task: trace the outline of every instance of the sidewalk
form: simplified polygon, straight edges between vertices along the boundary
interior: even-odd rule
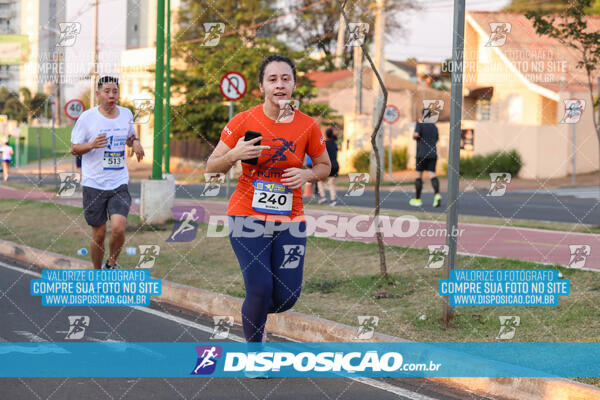
[[[589,197],[592,191],[596,195],[599,185],[600,177],[597,171],[592,173],[580,174],[576,176],[576,184],[572,185],[571,176],[566,177],[549,179],[525,179],[513,177],[510,184],[510,191],[521,191],[546,193],[547,190],[560,189],[561,191],[568,187],[566,191],[568,195],[573,188],[576,193],[580,191]],[[152,174],[152,165],[149,159],[138,163],[134,158],[127,158],[127,166],[132,180],[148,179]],[[459,183],[461,191],[470,191],[480,189],[489,189],[490,185],[489,176],[481,176],[480,179],[461,178]],[[414,181],[416,175],[415,171],[406,170],[402,171],[395,171],[392,175],[393,181],[397,183]],[[29,164],[11,169],[11,174],[38,174],[38,162]],[[74,167],[73,157],[66,158],[57,160],[57,172],[63,172],[72,171]],[[200,183],[203,179],[201,170],[194,174],[173,170],[176,180],[182,183],[191,176],[199,179]],[[54,170],[53,160],[43,160],[41,168],[42,174],[52,174]],[[440,191],[447,192],[447,177],[439,176]],[[395,186],[381,186],[381,191],[394,190]],[[386,170],[382,175],[382,181],[389,181],[389,176]],[[338,178],[338,182],[347,182],[347,177],[343,176]],[[367,185],[367,190],[374,190],[374,184]],[[429,180],[425,177],[425,186],[429,185]]]
[[[571,260],[571,251],[569,246],[578,245],[589,245],[591,250],[584,264],[585,269],[600,270],[600,251],[595,251],[594,246],[600,244],[600,235],[503,226],[460,223],[459,227],[458,254],[517,259],[527,261],[568,266]],[[384,244],[426,249],[430,245],[445,245],[445,222],[421,220],[416,233],[408,237],[384,237]],[[81,197],[65,198],[57,198],[55,194],[37,190],[29,191],[0,186],[0,199],[29,199],[53,201],[62,204],[82,207]],[[174,218],[181,218],[183,207],[204,207],[203,222],[209,222],[211,216],[226,216],[227,202],[175,199]],[[347,224],[349,219],[357,216],[357,214],[316,210],[305,210],[306,215],[317,219],[323,216],[338,216],[338,224]],[[374,243],[377,239],[373,236],[362,237],[349,235],[346,228],[345,235],[333,239],[346,240],[354,240]],[[365,215],[357,227],[360,232],[365,232],[372,221],[372,216]],[[139,213],[139,202],[133,201],[131,213]],[[390,222],[392,226],[395,219],[391,217]]]

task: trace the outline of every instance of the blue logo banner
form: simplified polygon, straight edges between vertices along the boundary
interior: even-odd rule
[[[271,377],[542,377],[600,377],[600,343],[270,343],[132,343],[120,342],[50,343],[5,343],[0,343],[0,377],[242,377],[251,374],[265,374]]]

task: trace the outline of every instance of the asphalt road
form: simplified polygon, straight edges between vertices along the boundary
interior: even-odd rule
[[[593,198],[581,198],[571,195],[566,191],[549,192],[544,190],[527,192],[523,191],[507,191],[503,196],[493,197],[487,195],[487,190],[460,192],[458,203],[458,211],[460,215],[465,215],[514,219],[522,219],[600,225],[600,208],[598,200]],[[416,208],[409,206],[408,202],[414,195],[414,188],[410,185],[397,186],[393,191],[381,191],[381,208],[400,210],[425,211],[436,213],[445,213],[447,204],[445,200],[447,194],[443,193],[442,207],[432,208],[433,195],[427,181],[423,198],[423,207]],[[337,191],[339,205],[370,207],[374,206],[374,192],[366,190],[361,196],[345,196],[346,190],[341,189]],[[176,185],[176,197],[180,199],[213,199],[202,196],[204,184]],[[37,176],[14,175],[10,179],[17,182],[26,183],[37,182]],[[141,184],[137,182],[131,182],[129,186],[132,197],[139,197]],[[225,198],[226,188],[223,184],[217,197]],[[43,177],[42,183],[52,185],[51,177],[47,175]],[[234,186],[230,186],[229,194],[233,192]]]
[[[0,378],[0,398],[13,400],[30,399],[92,400],[117,399],[254,399],[361,399],[377,400],[390,399],[435,400],[478,400],[491,399],[456,390],[421,379],[293,378],[250,379],[245,378],[18,378]],[[154,304],[151,308],[113,307],[43,307],[40,298],[29,295],[29,281],[39,276],[39,270],[27,265],[0,257],[0,314],[2,318],[0,325],[0,342],[65,342],[69,315],[90,315],[90,326],[81,341],[168,342],[209,342],[213,324],[209,317]],[[241,327],[235,326],[230,333],[230,340],[241,340]],[[269,335],[269,341],[280,341],[285,339]]]

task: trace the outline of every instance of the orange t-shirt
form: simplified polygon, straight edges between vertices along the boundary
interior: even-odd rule
[[[262,133],[262,138],[260,144],[270,146],[270,149],[263,150],[256,165],[242,162],[242,171],[236,188],[229,201],[228,210],[228,216],[254,216],[260,219],[265,219],[269,217],[282,217],[275,214],[257,211],[252,207],[254,191],[254,181],[260,181],[281,183],[281,176],[285,169],[293,167],[302,168],[304,158],[306,153],[312,158],[320,156],[326,149],[321,131],[315,120],[298,110],[294,110],[294,120],[290,123],[277,123],[264,114],[262,103],[235,116],[223,129],[220,139],[231,148],[235,147],[239,138],[244,137],[247,130]],[[302,190],[299,188],[292,191],[293,198],[291,213],[281,220],[298,217],[304,215],[302,201]]]

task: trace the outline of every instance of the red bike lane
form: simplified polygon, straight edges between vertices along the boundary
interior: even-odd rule
[[[600,270],[600,251],[594,247],[600,248],[600,235],[592,234],[492,225],[460,223],[458,227],[458,254],[506,258],[552,264],[569,265],[594,270]],[[376,238],[372,226],[373,219],[372,215],[339,212],[335,210],[312,210],[305,210],[309,234],[341,240],[354,240],[366,242],[375,242]],[[380,224],[385,244],[417,248],[445,245],[445,221],[419,220],[412,216],[392,217],[382,215]],[[205,222],[216,222],[225,220],[227,203],[222,201],[176,199],[173,210],[175,219],[181,218],[182,214],[191,207],[202,207],[205,212],[196,214]],[[0,186],[0,199],[25,199],[47,201],[82,207],[81,197],[57,197],[55,193],[45,192],[35,189],[29,191]],[[133,202],[131,213],[139,214],[139,204]]]

